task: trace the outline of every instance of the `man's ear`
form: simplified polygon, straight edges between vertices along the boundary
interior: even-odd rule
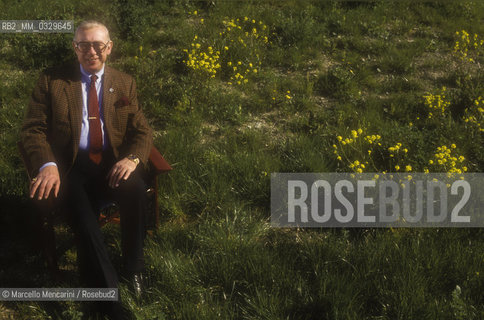
[[[108,49],[107,55],[111,54],[111,53],[113,46],[113,42],[110,40],[108,44],[108,46],[107,51]]]

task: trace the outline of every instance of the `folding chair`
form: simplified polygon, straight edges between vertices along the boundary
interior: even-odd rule
[[[47,200],[37,201],[36,208],[39,214],[38,215],[41,240],[43,254],[46,260],[47,267],[56,278],[59,271],[56,250],[56,241],[54,227],[55,223],[54,218],[55,211],[59,209],[53,197],[49,197]],[[158,193],[159,189],[158,180],[158,176],[163,173],[169,172],[172,168],[166,161],[156,148],[152,147],[149,157],[149,165],[144,177],[147,187],[146,193],[149,200],[149,207],[147,221],[146,225],[147,229],[156,229],[159,225],[159,210]],[[113,223],[120,224],[119,211],[115,203],[107,200],[101,207],[99,215],[99,223],[101,227],[107,223]],[[19,140],[17,145],[30,181],[33,178],[29,175],[32,171],[32,166],[29,160],[25,149]]]

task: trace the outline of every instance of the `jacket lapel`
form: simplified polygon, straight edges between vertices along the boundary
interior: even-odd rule
[[[82,105],[83,107],[82,93],[81,76],[79,66],[78,64],[76,68],[75,66],[72,74],[74,75],[69,79],[68,84],[65,89],[66,93],[68,97],[69,105],[69,111],[71,126],[71,130],[73,142],[73,157],[72,162],[76,158],[79,147],[81,130],[82,120]]]
[[[114,110],[113,110],[116,97],[113,86],[113,79],[112,74],[110,68],[106,66],[104,73],[103,91],[102,104],[102,109],[105,128],[109,141],[111,138],[108,133],[111,132],[112,125],[112,120],[111,118],[114,114]]]

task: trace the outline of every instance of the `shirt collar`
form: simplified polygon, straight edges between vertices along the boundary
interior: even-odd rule
[[[89,73],[80,65],[80,69],[82,77],[82,81],[87,83],[91,82],[90,81],[91,74]],[[102,77],[104,73],[104,66],[105,68],[104,64],[100,71],[94,74],[98,77],[96,82],[100,80]]]

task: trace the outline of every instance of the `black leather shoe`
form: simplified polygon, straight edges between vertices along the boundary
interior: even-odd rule
[[[130,284],[135,295],[138,299],[141,298],[142,293],[144,289],[143,286],[144,277],[143,277],[142,273],[134,273],[130,278]]]

